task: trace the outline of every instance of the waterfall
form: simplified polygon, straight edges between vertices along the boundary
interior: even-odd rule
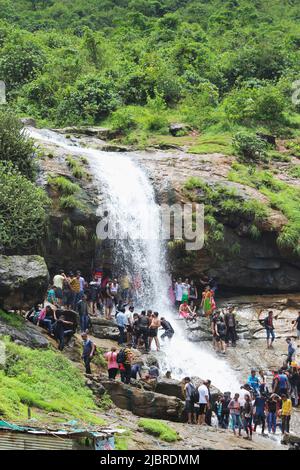
[[[162,366],[164,370],[171,370],[174,378],[181,379],[185,376],[196,376],[206,379],[211,379],[213,384],[223,391],[238,391],[239,387],[238,379],[225,360],[217,357],[211,350],[200,344],[190,342],[186,339],[183,320],[179,320],[168,299],[168,292],[170,280],[167,270],[165,248],[164,243],[159,235],[161,229],[160,224],[160,206],[156,203],[153,187],[145,172],[135,160],[135,153],[118,153],[101,151],[76,145],[72,145],[69,140],[54,132],[45,130],[40,130],[29,128],[29,134],[36,140],[40,140],[59,146],[71,154],[78,154],[87,157],[100,193],[105,195],[105,206],[108,212],[108,220],[120,237],[114,242],[114,263],[116,272],[123,270],[132,276],[138,276],[140,285],[138,290],[137,307],[155,310],[170,321],[175,331],[173,338],[169,343],[168,339],[162,346],[162,352],[157,353]],[[102,204],[100,208],[102,213]]]

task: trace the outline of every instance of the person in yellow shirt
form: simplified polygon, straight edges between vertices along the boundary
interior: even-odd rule
[[[284,394],[283,393],[281,397],[282,399],[282,406],[281,410],[282,424],[282,434],[287,433],[289,433],[290,426],[290,422],[292,411],[292,403],[290,399]]]

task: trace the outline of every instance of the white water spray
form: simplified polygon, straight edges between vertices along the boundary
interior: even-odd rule
[[[169,279],[166,267],[166,260],[164,243],[158,235],[160,230],[160,208],[156,202],[153,188],[145,172],[135,161],[134,153],[120,153],[106,152],[84,147],[71,145],[69,141],[60,135],[50,131],[30,129],[30,134],[34,139],[44,141],[58,146],[73,154],[83,155],[87,157],[96,181],[101,189],[101,194],[105,194],[105,204],[108,211],[110,223],[121,228],[122,232],[129,234],[125,240],[119,239],[115,241],[115,254],[114,258],[116,271],[122,269],[130,275],[139,277],[140,287],[138,291],[138,303],[140,307],[156,310],[171,322],[175,332],[171,342],[167,341],[162,346],[163,352],[159,356],[164,370],[171,370],[174,378],[181,379],[185,376],[196,376],[206,379],[211,379],[213,384],[223,391],[237,391],[239,387],[238,379],[225,360],[216,357],[214,353],[202,345],[190,342],[185,338],[184,324],[173,310],[168,299]],[[156,236],[150,237],[147,229],[151,220],[151,230]]]

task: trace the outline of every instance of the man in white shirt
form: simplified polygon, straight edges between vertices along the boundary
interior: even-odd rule
[[[176,306],[178,309],[182,302],[183,290],[183,285],[182,280],[180,277],[177,282],[175,284],[175,296]]]
[[[53,284],[56,288],[56,295],[59,305],[62,305],[63,295],[63,284],[66,277],[63,270],[60,270],[59,273],[54,276],[53,280]]]
[[[209,392],[210,380],[206,380],[198,389],[199,397],[199,411],[198,424],[201,425],[205,424],[205,418],[206,412],[209,408],[210,407],[209,400]]]

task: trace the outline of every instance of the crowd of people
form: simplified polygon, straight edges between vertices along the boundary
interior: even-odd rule
[[[119,375],[121,381],[128,384],[137,379],[147,382],[156,381],[161,374],[158,363],[146,368],[143,364],[135,362],[132,348],[141,350],[146,353],[150,351],[154,342],[157,351],[160,351],[160,340],[171,339],[175,332],[170,322],[156,311],[149,310],[135,311],[133,303],[139,287],[138,279],[134,282],[126,273],[119,279],[95,275],[88,283],[79,272],[66,274],[62,269],[53,278],[53,283],[49,287],[44,305],[36,305],[27,314],[25,318],[46,329],[49,334],[57,339],[59,349],[63,350],[77,330],[76,318],[78,314],[83,347],[82,357],[87,375],[91,373],[91,363],[96,354],[97,346],[89,337],[92,316],[102,315],[108,320],[114,320],[119,332],[118,345],[105,354],[109,379],[115,380]],[[299,403],[300,385],[300,375],[296,360],[297,348],[292,338],[287,337],[287,357],[283,366],[277,371],[272,372],[271,381],[263,371],[252,370],[245,385],[232,396],[228,391],[211,400],[210,379],[196,387],[188,376],[183,381],[183,391],[185,398],[185,408],[188,424],[211,424],[213,415],[217,420],[218,426],[225,429],[231,428],[236,435],[241,436],[245,432],[245,438],[251,439],[258,426],[264,436],[266,429],[271,433],[275,433],[278,427],[282,433],[289,432],[293,406],[297,407]],[[173,281],[169,292],[171,300],[178,312],[178,318],[187,322],[194,321],[201,317],[206,318],[210,325],[214,349],[217,353],[225,354],[228,346],[236,347],[238,339],[236,313],[234,306],[221,309],[217,308],[215,297],[217,286],[215,279],[201,279],[199,288],[192,280],[179,278]],[[269,311],[266,317],[257,319],[266,330],[267,349],[272,349],[275,338],[274,316],[273,311]],[[300,340],[300,311],[298,316],[292,323],[292,329]],[[171,378],[171,372],[167,371],[166,377]],[[162,332],[159,340],[158,331]]]
[[[290,424],[293,408],[298,406],[300,390],[300,373],[296,363],[292,363],[290,367],[282,368],[278,371],[273,371],[269,386],[267,378],[262,369],[258,372],[252,368],[246,384],[242,385],[240,391],[232,396],[230,391],[219,395],[212,405],[210,389],[211,381],[207,380],[197,388],[188,376],[184,379],[185,407],[189,424],[211,424],[212,413],[215,413],[219,427],[223,429],[231,428],[235,435],[242,436],[243,430],[247,439],[252,439],[253,432],[257,432],[258,425],[262,435],[267,435],[266,429],[269,434],[275,434],[278,427],[282,434],[290,432]]]

